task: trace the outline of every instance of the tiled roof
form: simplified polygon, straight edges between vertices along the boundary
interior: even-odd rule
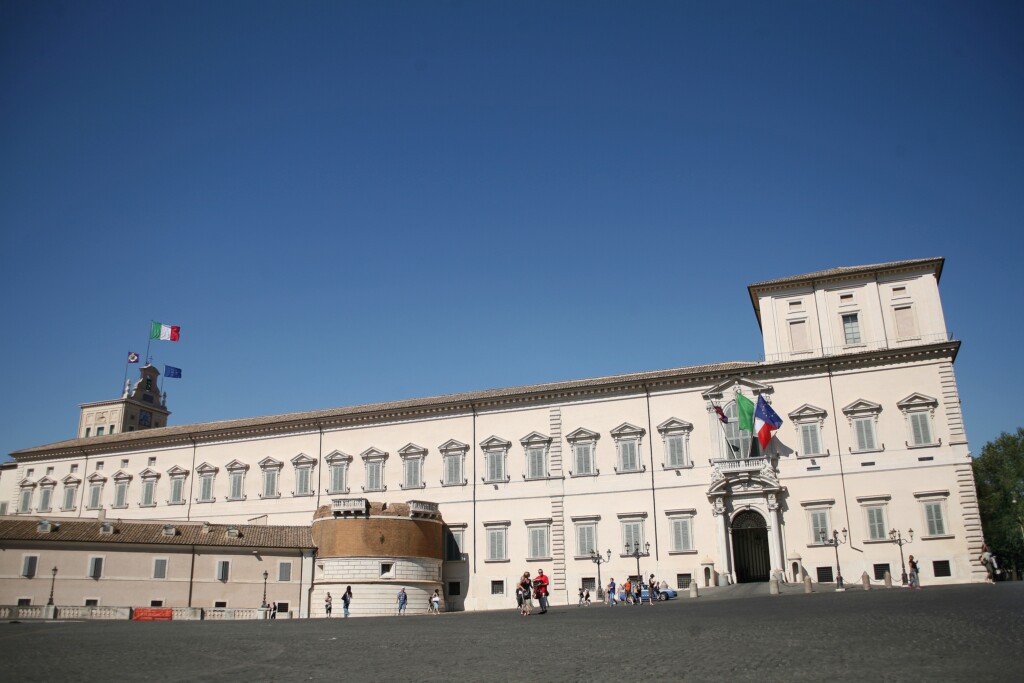
[[[46,454],[55,451],[80,449],[86,447],[112,450],[145,446],[165,440],[179,440],[297,423],[321,421],[326,422],[339,418],[379,417],[388,413],[403,414],[443,409],[478,402],[525,399],[546,394],[593,389],[613,388],[618,386],[705,375],[757,366],[756,362],[738,361],[601,377],[454,394],[313,411],[157,428],[96,437],[74,439],[25,449],[10,453],[15,458]]]
[[[240,525],[206,524],[201,522],[163,521],[125,521],[114,519],[70,520],[50,517],[51,532],[40,532],[37,527],[42,517],[24,518],[0,517],[0,541],[67,542],[130,544],[185,545],[250,548],[283,548],[306,549],[313,548],[310,526]],[[112,525],[113,533],[101,533],[101,525],[104,521]],[[173,536],[164,535],[164,525],[174,526],[175,532]],[[238,537],[228,536],[228,528],[238,529]]]
[[[802,282],[810,280],[819,280],[894,269],[931,264],[935,264],[937,268],[936,276],[941,275],[941,271],[944,261],[943,257],[927,258],[866,265],[837,267],[801,275],[791,276],[749,284],[749,289],[753,289],[782,284]]]

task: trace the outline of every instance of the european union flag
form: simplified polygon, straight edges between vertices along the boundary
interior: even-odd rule
[[[165,378],[182,378],[182,370],[176,367],[165,365],[165,369],[164,374]]]

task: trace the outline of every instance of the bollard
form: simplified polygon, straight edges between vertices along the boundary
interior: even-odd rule
[[[695,581],[691,581],[689,588],[689,598],[696,598],[699,596],[697,583]]]
[[[777,577],[772,577],[769,582],[770,588],[770,595],[779,595],[780,593],[779,581]]]
[[[884,574],[884,584],[886,588],[892,588],[892,580],[890,572],[886,571]]]
[[[866,571],[862,573],[861,581],[862,579],[863,589],[866,591],[870,590],[870,579]]]
[[[813,593],[812,581],[810,576],[804,576],[804,590],[805,594]]]

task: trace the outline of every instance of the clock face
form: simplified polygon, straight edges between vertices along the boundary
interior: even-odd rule
[[[152,419],[152,413],[144,410],[140,410],[139,417],[139,422],[140,426],[150,426]]]

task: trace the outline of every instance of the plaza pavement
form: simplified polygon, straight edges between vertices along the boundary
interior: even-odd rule
[[[545,614],[522,618],[514,610],[422,616],[259,622],[66,622],[0,624],[5,681],[579,681],[910,681],[1024,681],[1024,582],[1010,583],[862,591],[856,588],[840,594],[823,585],[812,596],[791,585],[782,596],[766,596],[762,587],[712,593],[694,600],[685,597],[651,607],[559,606]]]

